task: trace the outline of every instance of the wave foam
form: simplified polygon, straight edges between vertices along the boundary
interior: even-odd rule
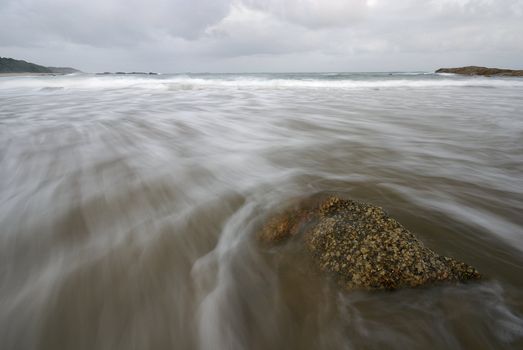
[[[91,90],[120,89],[130,89],[167,90],[222,87],[233,88],[269,88],[273,89],[300,88],[327,89],[365,89],[388,88],[427,88],[450,87],[514,87],[523,88],[523,79],[517,79],[473,77],[469,78],[420,74],[415,75],[395,74],[389,76],[365,78],[361,76],[351,78],[345,76],[340,79],[327,75],[316,75],[310,78],[280,78],[276,75],[272,76],[260,76],[238,75],[227,76],[219,75],[198,76],[178,75],[169,75],[151,77],[117,76],[103,76],[81,75],[53,77],[6,77],[0,79],[0,90],[37,90],[58,88]]]

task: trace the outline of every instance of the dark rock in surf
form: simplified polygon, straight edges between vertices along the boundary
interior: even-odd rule
[[[476,269],[464,263],[439,255],[427,248],[410,232],[394,219],[390,217],[379,207],[342,199],[336,196],[331,196],[318,202],[306,201],[271,218],[258,234],[258,240],[268,244],[274,244],[282,242],[294,236],[302,241],[321,271],[326,272],[346,289],[383,289],[390,290],[407,287],[416,287],[441,282],[475,280],[481,277]]]
[[[464,75],[469,75],[492,76],[502,76],[519,77],[523,77],[523,70],[515,70],[505,69],[491,68],[475,66],[466,66],[468,67],[450,68],[441,68],[435,71],[438,73],[448,73]]]

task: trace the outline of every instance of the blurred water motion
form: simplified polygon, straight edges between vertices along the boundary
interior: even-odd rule
[[[347,74],[311,75],[213,75],[134,77],[76,75],[57,77],[0,77],[0,349],[508,349],[523,348],[523,97],[522,79],[470,78],[430,75]],[[253,236],[268,213],[292,198],[324,191],[338,191],[354,199],[382,206],[435,251],[475,265],[487,278],[479,283],[408,290],[391,293],[342,292],[311,270],[306,256],[292,244],[266,250],[257,245]]]

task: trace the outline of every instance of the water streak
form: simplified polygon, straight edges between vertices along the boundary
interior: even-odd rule
[[[482,78],[416,73],[321,73],[315,74],[194,74],[147,76],[79,75],[47,77],[0,77],[0,349],[329,349],[517,349],[523,346],[523,123],[523,79]],[[382,206],[434,250],[474,265],[488,278],[476,284],[407,290],[391,293],[344,293],[312,270],[308,256],[294,243],[266,250],[253,237],[268,214],[295,197],[325,191],[338,191],[351,198]]]

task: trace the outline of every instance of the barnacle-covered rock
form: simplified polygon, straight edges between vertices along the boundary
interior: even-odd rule
[[[260,232],[258,238],[265,243],[277,243],[293,236],[299,237],[313,256],[320,269],[333,276],[339,284],[348,289],[362,288],[367,289],[395,289],[405,287],[413,287],[447,281],[462,281],[481,278],[479,272],[471,266],[448,257],[441,256],[426,247],[410,232],[394,219],[390,217],[379,207],[340,198],[336,196],[331,196],[313,205],[307,205],[290,209],[270,219]]]

